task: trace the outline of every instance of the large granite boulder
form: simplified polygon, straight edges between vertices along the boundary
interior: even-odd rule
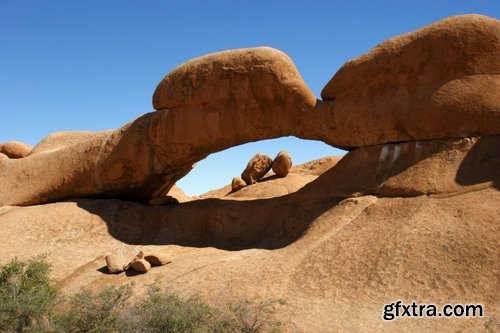
[[[348,62],[337,72],[324,88],[321,95],[326,102],[319,103],[318,110],[322,111],[319,118],[330,117],[322,126],[327,130],[330,124],[336,124],[333,144],[340,147],[351,148],[391,142],[473,136],[488,134],[500,134],[500,21],[482,15],[465,15],[450,17],[410,33],[392,38],[382,43],[366,54]]]

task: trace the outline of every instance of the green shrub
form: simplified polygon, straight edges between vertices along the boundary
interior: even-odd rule
[[[229,305],[229,315],[235,327],[235,332],[248,333],[256,333],[269,332],[276,333],[280,332],[281,323],[273,320],[274,309],[273,302],[258,302],[245,300],[241,302]],[[278,304],[283,305],[284,301],[279,299]]]
[[[58,293],[48,277],[50,266],[45,260],[45,256],[39,256],[25,263],[20,261],[16,258],[9,263],[0,267],[0,332],[43,332],[47,330],[49,326],[49,318],[58,299]]]
[[[231,326],[231,322],[220,316],[219,312],[209,306],[197,297],[192,297],[184,301],[175,294],[161,293],[159,288],[155,287],[151,287],[148,291],[148,298],[136,305],[135,310],[141,326],[141,332],[162,332],[177,333],[190,332],[194,333],[217,332],[233,332]]]
[[[128,330],[127,324],[127,320],[121,320],[120,316],[126,302],[132,294],[132,289],[130,285],[124,285],[117,288],[113,286],[104,289],[97,295],[85,289],[83,289],[72,297],[70,301],[70,308],[66,313],[59,315],[56,321],[57,332],[71,332],[75,333],[82,332],[102,333],[113,332],[124,332]]]
[[[137,331],[149,333],[157,332],[184,333],[190,332],[199,333],[219,332],[224,333],[257,333],[270,332],[279,333],[281,324],[272,320],[272,304],[270,303],[244,301],[221,309],[212,308],[198,297],[192,297],[184,300],[171,293],[160,292],[159,288],[153,287],[148,290],[148,298],[136,305],[134,309],[135,313],[134,317],[138,319],[141,327],[136,327]]]

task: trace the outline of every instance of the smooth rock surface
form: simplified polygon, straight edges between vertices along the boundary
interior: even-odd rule
[[[402,141],[466,137],[500,133],[500,20],[480,15],[461,15],[447,18],[410,33],[394,37],[382,43],[367,53],[346,63],[333,77],[324,88],[321,95],[325,102],[318,102],[318,125],[336,134],[332,145],[350,148]]]
[[[268,303],[283,300],[283,304],[276,307],[273,318],[283,323],[285,332],[353,332],[364,331],[389,332],[471,332],[484,330],[484,324],[497,325],[497,319],[489,314],[498,313],[498,273],[492,268],[500,266],[499,247],[498,205],[500,193],[494,185],[481,189],[475,187],[444,196],[392,197],[386,198],[370,196],[342,199],[324,196],[333,186],[323,178],[336,171],[328,169],[305,188],[286,196],[259,200],[198,200],[175,206],[151,207],[119,200],[93,200],[87,199],[28,207],[0,207],[0,264],[4,264],[14,257],[24,260],[41,253],[49,253],[48,260],[53,266],[51,274],[64,294],[70,295],[79,291],[82,285],[96,291],[111,286],[119,286],[134,281],[134,296],[146,295],[148,285],[157,283],[182,297],[198,295],[212,304],[223,306],[230,302],[247,299]],[[484,305],[488,316],[481,318],[402,318],[389,323],[382,320],[382,305],[399,299],[412,300],[427,304],[451,304],[479,303]],[[141,244],[145,253],[169,253],[176,257],[175,264],[158,267],[143,275],[131,276],[101,273],[103,254],[127,244]],[[277,178],[245,188],[246,191],[292,180],[293,171],[285,178]],[[294,175],[315,175],[327,163],[315,162]]]

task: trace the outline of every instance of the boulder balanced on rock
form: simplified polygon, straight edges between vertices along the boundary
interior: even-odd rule
[[[291,168],[292,164],[292,160],[289,154],[285,151],[280,151],[273,161],[272,164],[272,169],[275,174],[280,177],[286,177],[288,174]]]
[[[264,154],[256,154],[248,163],[245,169],[241,175],[241,177],[247,185],[253,184],[262,178],[271,168],[273,160],[268,156]]]

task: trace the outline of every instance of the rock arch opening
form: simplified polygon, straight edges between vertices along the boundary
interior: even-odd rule
[[[346,152],[328,145],[320,141],[310,140],[305,140],[294,137],[281,137],[283,138],[269,139],[252,142],[236,146],[211,154],[206,158],[198,162],[192,171],[182,178],[176,184],[187,195],[194,198],[221,197],[227,195],[231,190],[230,185],[233,177],[240,177],[248,162],[255,154],[262,153],[274,158],[280,150],[284,150],[288,152],[292,158],[294,171],[298,165],[299,165],[318,159],[324,158],[328,156],[340,155]],[[304,175],[302,180],[295,176],[289,189],[282,187],[281,191],[276,191],[274,195],[282,193],[286,194],[287,190],[298,189],[313,179]],[[273,171],[270,171],[263,180],[266,180]],[[252,194],[258,196],[257,192]]]

